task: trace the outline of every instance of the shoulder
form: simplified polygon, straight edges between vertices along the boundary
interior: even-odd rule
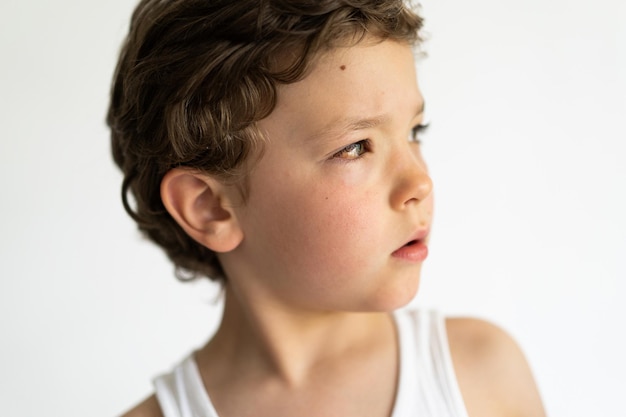
[[[510,335],[500,328],[483,320],[468,318],[452,318],[446,320],[446,325],[452,360],[463,397],[470,416],[511,416],[544,417],[545,415],[539,394],[530,369],[522,351]]]
[[[155,395],[152,395],[136,406],[121,416],[122,417],[163,417],[161,410]]]

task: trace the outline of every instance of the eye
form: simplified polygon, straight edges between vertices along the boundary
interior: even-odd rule
[[[421,143],[420,137],[426,132],[429,126],[429,124],[421,124],[412,128],[410,133],[409,142]]]
[[[368,140],[363,140],[350,144],[334,154],[333,157],[334,158],[346,160],[354,160],[359,158],[368,151]]]

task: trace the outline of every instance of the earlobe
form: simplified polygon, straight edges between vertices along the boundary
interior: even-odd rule
[[[236,248],[244,237],[240,228],[230,200],[233,193],[232,187],[227,186],[213,177],[185,168],[174,168],[165,175],[162,181],[160,190],[163,203],[168,212],[187,234],[199,243],[216,252],[229,252]]]

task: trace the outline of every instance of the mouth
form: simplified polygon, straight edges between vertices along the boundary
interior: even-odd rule
[[[428,235],[428,230],[423,230],[418,232],[406,243],[392,253],[392,257],[412,262],[423,262],[428,255],[428,248],[426,243],[426,239]]]
[[[405,246],[409,246],[422,243],[425,244],[429,235],[430,231],[429,229],[421,229],[417,231],[411,236],[410,235],[410,239],[405,245]]]

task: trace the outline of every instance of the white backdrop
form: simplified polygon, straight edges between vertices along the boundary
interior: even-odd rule
[[[429,58],[419,64],[420,81],[426,97],[431,128],[424,145],[436,186],[437,214],[431,251],[416,304],[449,312],[484,317],[506,327],[519,341],[531,362],[550,416],[606,416],[622,414],[626,367],[625,303],[626,193],[626,10],[623,1],[529,0],[425,0],[423,11],[427,19]],[[172,275],[172,269],[159,250],[141,239],[122,209],[119,196],[120,175],[111,162],[104,118],[112,69],[135,1],[123,0],[92,2],[73,0],[19,2],[10,0],[0,3],[0,204],[0,410],[6,416],[115,416],[150,392],[150,377],[165,370],[206,339],[219,317],[215,288],[208,283],[179,284]]]

